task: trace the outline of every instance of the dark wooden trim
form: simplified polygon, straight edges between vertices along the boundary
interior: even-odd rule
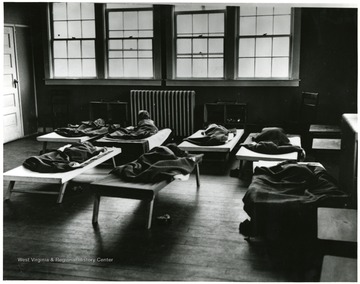
[[[97,77],[100,79],[105,78],[106,74],[106,63],[105,40],[105,4],[95,3],[95,29],[96,34],[95,43],[95,51],[96,67]]]

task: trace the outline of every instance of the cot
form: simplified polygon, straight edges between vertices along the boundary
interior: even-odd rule
[[[100,196],[110,197],[125,198],[129,199],[144,200],[149,202],[149,208],[147,221],[146,228],[149,229],[151,228],[153,210],[154,202],[157,193],[165,187],[175,179],[167,180],[163,180],[159,182],[153,183],[144,183],[126,182],[122,180],[118,177],[113,174],[109,174],[105,178],[94,182],[90,185],[93,189],[95,193],[92,222],[95,226],[98,222],[98,218],[100,202]],[[200,185],[200,179],[199,164],[202,160],[203,154],[199,155],[194,155],[193,158],[196,164],[195,166],[197,189]]]
[[[37,141],[43,142],[43,148],[42,153],[46,153],[47,148],[47,144],[48,142],[52,142],[57,143],[55,142],[64,143],[81,143],[83,142],[92,140],[97,139],[103,135],[90,136],[70,137],[61,136],[55,132],[51,132],[37,137]]]
[[[237,160],[241,161],[240,162],[239,168],[241,169],[243,164],[243,161],[282,161],[286,160],[291,161],[297,161],[299,158],[298,152],[294,152],[283,154],[266,154],[255,152],[246,148],[242,146],[235,155]],[[300,136],[296,135],[287,135],[292,145],[301,147],[301,141]],[[248,137],[246,139],[243,144],[249,144],[253,142],[253,137],[258,133],[250,133]]]
[[[186,141],[181,142],[178,147],[182,150],[195,153],[211,153],[224,154],[225,156],[223,158],[225,162],[228,158],[230,153],[234,148],[236,145],[240,140],[244,133],[244,129],[236,129],[236,135],[232,137],[229,134],[229,141],[222,145],[210,146],[202,146],[196,145],[190,142]],[[199,130],[192,135],[188,138],[196,138],[201,137],[204,135],[202,134],[204,130]]]
[[[136,139],[132,140],[103,137],[92,142],[93,145],[105,147],[116,147],[122,149],[122,162],[128,162],[136,159],[143,154],[154,148],[154,147],[162,145],[169,137],[172,131],[170,128],[165,128],[160,130],[155,134],[149,137],[142,139]]]
[[[121,148],[110,148],[105,152],[100,154],[95,158],[88,163],[85,162],[85,166],[69,171],[65,172],[53,173],[45,173],[35,172],[28,169],[23,166],[20,166],[8,171],[3,174],[3,179],[10,182],[5,193],[5,200],[9,200],[12,192],[29,193],[52,194],[57,195],[57,203],[61,203],[63,199],[64,193],[69,181],[73,179],[81,174],[110,159],[113,159],[114,165],[115,167],[115,162],[113,158],[117,155],[121,153]],[[59,184],[60,186],[59,192],[50,191],[24,190],[18,190],[14,189],[15,181],[29,182],[42,183]],[[63,147],[70,146],[67,145]]]

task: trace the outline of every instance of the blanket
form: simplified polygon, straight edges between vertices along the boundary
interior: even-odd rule
[[[170,145],[154,147],[151,151],[140,156],[137,160],[121,166],[116,167],[111,173],[126,181],[137,182],[157,182],[170,179],[176,175],[181,174],[188,174],[192,172],[196,164],[193,156],[181,150],[174,144],[168,144]]]
[[[303,148],[299,146],[291,144],[288,138],[283,129],[275,127],[271,127],[267,128],[263,128],[262,132],[253,137],[253,142],[249,144],[240,144],[250,150],[258,153],[267,154],[282,154],[294,152],[298,153],[299,160],[302,161],[305,159],[305,152]]]
[[[272,167],[259,167],[255,168],[253,179],[248,189],[243,198],[244,210],[249,216],[257,234],[273,234],[286,236],[294,234],[303,236],[305,232],[315,237],[316,233],[317,213],[317,207],[343,207],[348,201],[348,195],[340,190],[338,188],[336,180],[322,167],[291,162],[284,162]]]
[[[65,137],[69,137],[94,136],[103,135],[107,133],[108,133],[108,126],[105,125],[105,121],[100,118],[94,121],[84,121],[79,125],[72,125],[70,124],[66,127],[62,127],[55,129],[55,132],[60,135]]]
[[[84,166],[86,162],[96,157],[107,150],[103,147],[97,147],[93,146],[90,142],[83,142],[81,143],[75,143],[69,147],[68,147],[63,150],[57,150],[49,152],[39,156],[33,156],[25,160],[23,164],[24,167],[32,171],[44,173],[49,173],[64,172],[68,171]]]
[[[129,127],[125,128],[121,127],[114,129],[107,135],[103,138],[112,140],[115,139],[124,139],[128,140],[137,139],[141,139],[149,137],[157,133],[158,132],[158,128],[157,127],[151,119],[145,119],[140,121],[136,127]]]
[[[205,130],[202,134],[205,136],[199,137],[189,137],[184,139],[184,141],[187,141],[196,145],[203,146],[211,146],[222,145],[229,141],[229,134],[232,133],[236,136],[236,129],[228,129],[223,126],[215,124],[210,124]]]

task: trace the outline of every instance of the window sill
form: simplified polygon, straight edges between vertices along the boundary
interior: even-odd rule
[[[247,86],[262,87],[298,87],[300,81],[299,79],[285,80],[227,80],[211,79],[207,80],[205,79],[201,80],[177,79],[172,80],[166,80],[166,85],[169,86],[216,86],[225,87],[242,86],[249,87]]]
[[[161,86],[161,80],[151,79],[45,79],[45,85],[122,85],[126,86],[127,85],[132,86],[136,84],[136,85],[145,86]]]

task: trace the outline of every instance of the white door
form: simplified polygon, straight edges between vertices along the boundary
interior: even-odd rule
[[[23,137],[23,128],[21,116],[21,108],[19,96],[18,83],[17,79],[16,58],[15,52],[14,29],[13,27],[4,27],[4,58],[3,91],[3,143],[10,141]]]

